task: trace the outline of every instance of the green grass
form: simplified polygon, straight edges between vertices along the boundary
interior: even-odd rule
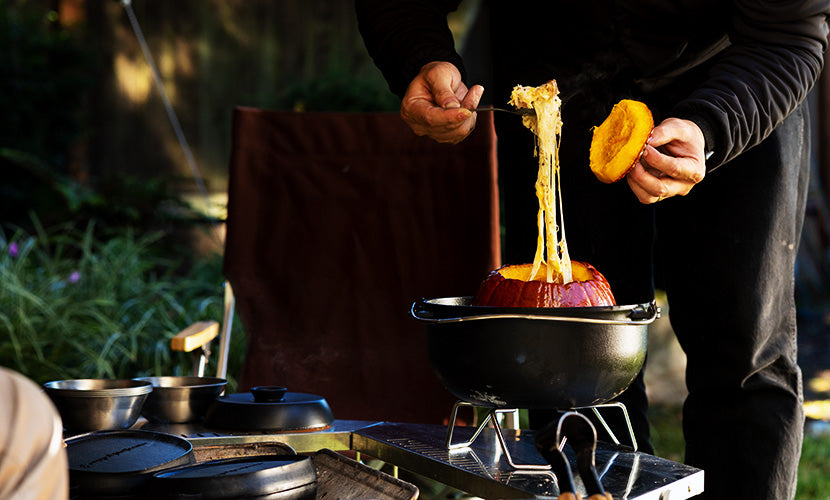
[[[801,500],[830,500],[830,433],[814,435],[808,432],[804,441],[798,475],[798,485],[796,499]]]
[[[195,261],[184,268],[182,259],[159,252],[166,235],[160,233],[137,235],[129,231],[106,237],[96,235],[95,224],[79,229],[69,226],[46,229],[37,226],[35,234],[0,232],[0,365],[19,371],[39,384],[51,380],[83,378],[127,378],[140,376],[187,374],[192,366],[190,355],[171,351],[169,345],[171,337],[192,323],[203,320],[221,321],[223,312],[221,257],[217,255]],[[234,352],[241,352],[244,336],[235,324]],[[239,365],[238,355],[232,355],[231,368]]]
[[[651,430],[652,444],[655,450],[655,455],[677,462],[683,462],[684,452],[684,441],[681,424],[682,420],[682,410],[680,406],[662,405],[651,405],[649,412],[649,420],[651,424]]]

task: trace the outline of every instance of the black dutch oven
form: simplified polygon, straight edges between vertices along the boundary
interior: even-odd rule
[[[507,308],[470,305],[470,297],[450,297],[416,301],[411,308],[412,316],[426,325],[428,355],[432,369],[446,389],[459,399],[478,406],[499,408],[566,409],[606,403],[627,388],[642,368],[647,348],[647,326],[660,316],[655,302],[626,306],[556,308]]]
[[[151,488],[154,498],[170,500],[177,500],[245,498],[295,500],[312,500],[316,497],[317,485],[316,470],[310,456],[280,455],[278,456],[257,456],[225,459],[184,466],[158,472],[153,475]]]
[[[325,398],[311,394],[288,392],[285,387],[269,386],[253,387],[250,392],[237,393],[218,397],[212,404],[206,413],[204,423],[207,428],[238,430],[280,431],[287,432],[324,430],[332,426],[335,419]]]
[[[115,430],[93,432],[76,436],[65,441],[68,461],[71,497],[79,499],[147,499],[152,474],[163,469],[195,463],[195,459],[191,444],[185,439],[167,434],[141,430]]]

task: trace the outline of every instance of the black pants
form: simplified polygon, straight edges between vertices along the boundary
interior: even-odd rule
[[[711,173],[687,196],[671,198],[653,206],[639,204],[624,181],[610,186],[599,183],[586,165],[588,134],[570,133],[566,120],[561,150],[565,229],[572,259],[590,262],[608,278],[619,305],[650,301],[655,284],[666,291],[672,327],[687,356],[686,384],[689,392],[683,414],[687,463],[705,470],[705,498],[793,499],[803,431],[802,387],[796,352],[796,314],[794,302],[794,267],[802,225],[809,170],[808,117],[803,105],[762,143]],[[536,238],[535,215],[537,203],[533,193],[536,159],[529,160],[528,133],[504,118],[499,128],[500,173],[506,230],[504,257],[506,263],[531,262]],[[640,378],[621,397],[628,407],[642,449],[649,450],[646,396]]]

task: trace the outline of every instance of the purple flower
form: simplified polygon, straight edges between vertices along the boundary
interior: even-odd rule
[[[77,283],[80,279],[81,276],[79,271],[75,270],[74,272],[73,270],[68,279],[69,283]]]
[[[10,256],[10,257],[14,258],[18,257],[19,253],[19,248],[17,242],[13,242],[9,244],[8,252]]]

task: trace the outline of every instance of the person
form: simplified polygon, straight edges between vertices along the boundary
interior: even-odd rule
[[[453,144],[463,140],[475,126],[477,113],[472,111],[488,93],[490,103],[504,108],[515,84],[536,86],[555,78],[563,101],[560,158],[564,221],[571,258],[592,263],[608,279],[619,305],[650,302],[658,285],[666,294],[672,327],[687,357],[686,384],[689,392],[682,411],[686,463],[705,470],[705,498],[793,499],[804,424],[801,372],[797,364],[794,268],[805,206],[809,164],[809,115],[804,101],[820,73],[827,44],[830,2],[816,0],[765,2],[715,0],[666,2],[652,0],[556,2],[479,2],[488,15],[487,37],[473,46],[490,68],[486,88],[467,79],[472,70],[457,51],[446,19],[460,1],[355,0],[359,28],[370,55],[401,102],[400,114],[416,134]],[[533,136],[516,117],[502,113],[496,121],[505,264],[531,262],[535,243],[537,201],[533,191],[538,161],[533,155]],[[603,121],[614,104],[625,97],[647,103],[657,123],[641,158],[623,181],[608,185],[598,181],[587,166],[592,129]],[[647,401],[641,375],[620,398],[628,407],[641,449],[648,451]]]
[[[54,405],[40,387],[20,373],[0,366],[0,498],[8,500],[65,500],[69,498],[68,460],[63,440],[62,421]]]

